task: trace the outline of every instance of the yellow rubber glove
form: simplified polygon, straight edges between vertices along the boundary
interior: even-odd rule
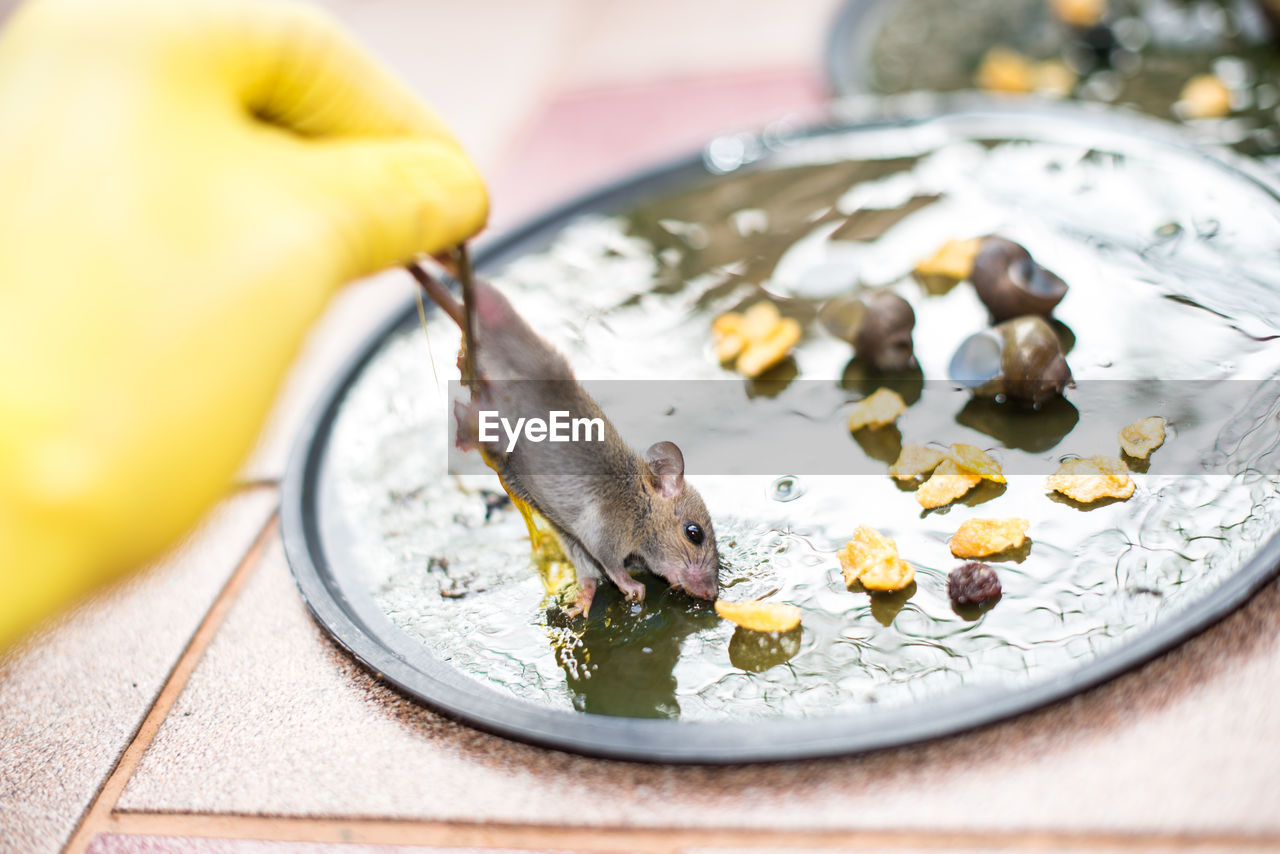
[[[487,215],[486,193],[470,161],[438,119],[316,12],[294,5],[237,0],[33,0],[17,12],[0,38],[0,649],[81,593],[158,555],[194,524],[223,493],[253,443],[291,359],[334,288],[353,278],[458,243],[480,229]]]

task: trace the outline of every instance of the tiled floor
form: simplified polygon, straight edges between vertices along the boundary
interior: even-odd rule
[[[1204,851],[1280,850],[1280,585],[1273,584],[1229,620],[1139,671],[1064,704],[965,736],[854,759],[720,769],[638,765],[585,759],[504,741],[451,722],[399,697],[349,660],[313,624],[289,577],[272,514],[289,448],[301,420],[336,367],[411,286],[391,272],[358,284],[339,297],[310,340],[238,491],[181,550],[154,571],[98,597],[0,661],[0,854],[66,850],[101,854],[408,854],[507,850],[680,852],[881,850]],[[323,0],[351,28],[446,116],[492,178],[496,224],[725,130],[821,110],[817,63],[834,0],[538,0]]]

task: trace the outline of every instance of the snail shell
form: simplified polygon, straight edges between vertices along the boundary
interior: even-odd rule
[[[819,314],[820,322],[830,333],[853,344],[857,356],[881,371],[903,370],[915,364],[912,334],[915,323],[915,316],[910,304],[900,296],[888,290],[878,290],[856,298],[846,297],[830,300],[822,308]]]
[[[1018,243],[999,237],[988,237],[983,239],[974,261],[971,280],[979,296],[997,322],[1018,316],[1031,314],[1048,316],[1064,296],[1068,288],[1061,278],[1037,264],[1028,251]]]
[[[971,336],[960,345],[950,364],[950,375],[953,380],[973,390],[975,394],[990,397],[999,396],[1039,404],[1059,394],[1073,380],[1058,338],[1046,321],[1039,316],[1029,315],[1010,320]]]

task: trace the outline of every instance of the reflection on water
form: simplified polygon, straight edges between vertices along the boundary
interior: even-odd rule
[[[587,620],[571,620],[556,606],[547,612],[549,636],[564,673],[574,708],[586,712],[637,717],[678,717],[681,709],[677,697],[678,682],[674,674],[682,644],[690,634],[713,627],[719,620],[710,605],[669,589],[663,581],[646,573],[641,577],[646,586],[648,607],[626,603],[615,588],[601,589],[600,599]]]
[[[1006,447],[1036,454],[1051,450],[1075,427],[1079,420],[1079,412],[1066,397],[1057,397],[1037,407],[1009,402],[997,402],[991,399],[975,397],[966,403],[956,416],[956,423],[978,431]]]
[[[430,367],[451,365],[458,334],[440,317],[392,336],[350,389],[330,442],[340,512],[377,602],[397,625],[460,671],[502,692],[544,706],[608,714],[712,720],[828,714],[943,695],[966,685],[1025,684],[1054,677],[1199,601],[1280,528],[1280,405],[1274,389],[1245,401],[1225,379],[1274,377],[1280,370],[1280,224],[1274,199],[1196,160],[1160,151],[1110,158],[1056,141],[989,143],[942,139],[918,156],[885,158],[893,139],[879,137],[860,149],[856,138],[800,144],[772,168],[729,175],[649,202],[627,215],[574,222],[548,250],[519,258],[496,279],[548,340],[563,348],[584,379],[671,378],[705,381],[725,403],[721,422],[687,438],[689,402],[662,401],[646,428],[623,434],[637,448],[664,439],[730,446],[742,435],[793,443],[808,435],[834,471],[867,471],[862,475],[771,467],[766,454],[739,475],[709,474],[687,450],[690,475],[716,520],[724,597],[792,602],[805,614],[802,629],[776,638],[740,630],[700,603],[647,578],[648,598],[633,606],[603,587],[589,621],[568,621],[530,562],[524,524],[488,474],[448,475],[446,405]],[[939,294],[914,280],[910,269],[946,239],[995,232],[1017,239],[1072,285],[1057,314],[1074,339],[1068,358],[1078,386],[1038,409],[970,398],[939,380],[957,344],[989,321],[967,282]],[[856,268],[857,287],[889,287],[913,305],[919,370],[890,378],[865,369],[814,320],[827,294],[804,270],[822,264]],[[1130,501],[1081,506],[1045,494],[1044,475],[1066,454],[1116,453],[1117,399],[1168,419],[1172,438],[1153,457]],[[884,474],[905,442],[971,443],[991,450],[1012,474],[1004,485],[986,483],[949,508],[923,514],[910,490]],[[805,337],[778,374],[751,383],[720,368],[710,352],[710,319],[762,298],[776,299],[786,314],[805,319]],[[994,607],[954,610],[946,594],[950,536],[966,518],[1016,515],[1030,520],[1032,545],[993,559],[1005,593]],[[860,523],[890,535],[917,572],[913,588],[893,595],[846,589],[835,554]],[[850,436],[844,426],[850,404],[881,385],[897,389],[913,405],[894,427]],[[1144,379],[1206,380],[1202,404],[1171,402]],[[1236,476],[1192,474],[1186,462],[1218,454]],[[1170,222],[1183,224],[1181,240],[1167,239]],[[1219,224],[1211,233],[1195,227],[1210,217]]]

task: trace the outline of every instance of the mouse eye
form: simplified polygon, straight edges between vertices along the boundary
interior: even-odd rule
[[[702,545],[704,538],[704,534],[702,528],[697,524],[692,522],[688,522],[683,525],[683,530],[686,537],[690,542],[696,545]]]

